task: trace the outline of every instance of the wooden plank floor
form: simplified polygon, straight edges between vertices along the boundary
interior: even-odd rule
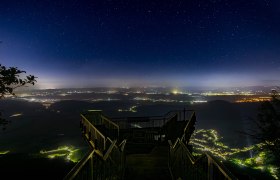
[[[126,166],[125,175],[124,179],[145,180],[145,179],[149,180],[153,179],[153,180],[157,179],[166,180],[170,180],[171,178],[168,167],[168,146],[157,146],[148,154],[131,154],[126,157]]]

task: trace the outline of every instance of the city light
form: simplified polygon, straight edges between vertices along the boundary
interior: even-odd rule
[[[58,149],[50,150],[42,150],[41,149],[40,154],[45,155],[49,158],[51,159],[56,158],[62,157],[63,158],[66,160],[74,162],[78,162],[79,160],[78,156],[77,155],[77,151],[78,153],[79,149],[75,149],[74,147],[68,146],[63,146],[61,147],[56,148]]]
[[[22,116],[24,114],[22,113],[17,113],[10,116],[11,117],[15,117]]]
[[[133,112],[133,113],[137,112],[137,108],[136,110],[137,106],[131,106],[130,108],[126,109],[118,109],[118,112]]]
[[[172,94],[176,95],[180,92],[176,89],[174,89],[173,91],[172,89]]]
[[[138,88],[116,88],[112,90],[104,88],[80,89],[52,89],[29,91],[25,92],[21,92],[20,96],[16,97],[17,99],[24,100],[30,102],[38,102],[42,104],[47,109],[54,103],[59,101],[66,100],[81,100],[91,102],[106,102],[126,100],[133,101],[145,101],[155,103],[161,102],[166,103],[186,103],[191,104],[202,103],[206,103],[213,100],[213,96],[224,96],[225,100],[235,103],[243,103],[260,102],[267,101],[271,100],[271,95],[269,90],[266,91],[257,89],[255,90],[251,89],[247,90],[234,89],[224,90],[214,90],[194,91],[190,91],[186,89],[181,90],[175,89],[168,89],[161,87],[157,88],[144,88],[146,89]],[[91,93],[92,97],[88,97]],[[9,98],[15,99],[15,97],[11,97]]]
[[[11,151],[8,150],[6,151],[0,151],[0,155],[4,155],[9,153]]]
[[[257,97],[251,98],[245,97],[247,98],[243,98],[235,101],[237,103],[243,103],[254,102],[258,102],[271,101],[272,98],[270,97]]]
[[[238,148],[234,148],[224,144],[221,137],[216,130],[212,129],[204,130],[206,129],[199,129],[194,132],[191,138],[190,143],[193,147],[194,155],[198,155],[204,152],[209,152],[216,157],[224,161],[228,161],[233,163],[241,167],[246,167],[250,168],[264,171],[269,173],[273,178],[278,179],[279,171],[278,173],[279,168],[272,165],[269,160],[270,154],[266,151],[259,151],[265,144],[261,143],[246,147]],[[253,157],[248,157],[245,153],[249,152],[249,151],[253,152]]]

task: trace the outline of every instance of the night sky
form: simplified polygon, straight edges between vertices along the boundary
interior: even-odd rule
[[[63,1],[43,0],[1,0],[0,7],[0,63],[7,66],[16,66],[38,77],[38,88],[47,88],[85,87],[108,86],[113,87],[136,86],[224,87],[262,85],[280,85],[280,0],[174,0],[170,1],[132,0],[128,1],[118,0],[97,1],[67,0]]]

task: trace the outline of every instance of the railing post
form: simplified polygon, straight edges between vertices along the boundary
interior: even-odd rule
[[[168,166],[170,174],[173,180],[173,178],[171,166],[171,147],[169,144],[168,155]]]
[[[93,163],[93,156],[91,156],[90,161],[90,179],[93,180],[94,179],[93,174],[93,168],[94,170]]]
[[[212,160],[207,154],[208,168],[208,180],[213,180],[213,165]]]

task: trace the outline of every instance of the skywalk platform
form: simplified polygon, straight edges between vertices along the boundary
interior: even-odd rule
[[[236,179],[222,164],[209,154],[204,154],[199,157],[194,157],[191,152],[189,142],[191,136],[195,128],[196,116],[194,111],[188,111],[184,109],[183,111],[170,111],[162,116],[136,117],[110,118],[104,115],[102,111],[90,110],[81,114],[80,126],[83,134],[91,149],[84,157],[68,174],[64,179],[66,180],[73,179],[97,179],[102,180],[133,179],[137,180],[152,179],[170,180],[187,179]]]

